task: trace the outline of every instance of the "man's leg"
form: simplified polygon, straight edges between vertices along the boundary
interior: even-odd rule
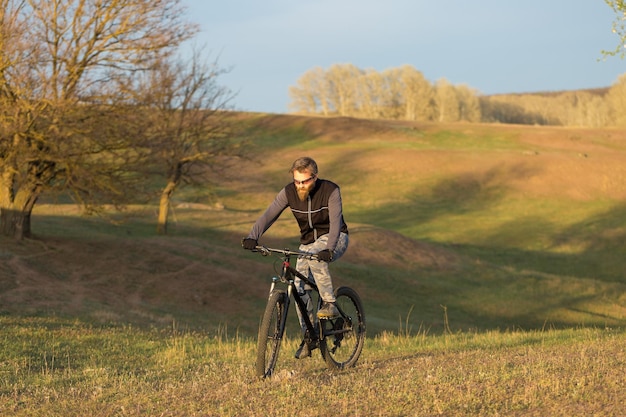
[[[298,293],[302,298],[306,305],[310,321],[315,325],[313,313],[313,301],[311,295],[311,291],[300,278],[296,277],[294,281],[295,286]],[[314,280],[311,274],[308,260],[299,258],[297,261],[296,266],[296,270],[310,279]],[[302,333],[304,335],[307,329],[299,308],[295,308],[297,313],[301,327]],[[300,249],[302,252],[302,246],[306,245],[301,245]]]
[[[334,296],[332,280],[329,268],[329,263],[322,261],[309,261],[309,268],[316,282],[322,301],[334,303],[336,301]],[[333,262],[339,259],[344,254],[347,249],[349,241],[347,234],[341,233],[336,247],[333,253]],[[327,241],[328,239],[326,234],[312,244],[306,246],[310,246],[309,251],[316,253],[326,248]]]
[[[316,318],[313,314],[313,301],[311,295],[311,291],[304,282],[300,278],[296,277],[294,281],[296,288],[296,290],[301,297],[306,306],[308,313],[308,317],[315,329],[316,325]],[[306,335],[307,329],[305,321],[299,308],[296,308],[296,310],[301,327],[303,339],[294,356],[298,359],[305,358],[311,356],[311,350],[318,346],[309,346],[306,342]],[[306,276],[313,280],[310,272],[310,268],[307,260],[303,259],[298,259],[296,266],[296,270]]]

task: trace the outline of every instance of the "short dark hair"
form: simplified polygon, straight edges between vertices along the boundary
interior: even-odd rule
[[[318,171],[317,163],[312,158],[308,157],[300,157],[294,161],[291,168],[288,172],[292,173],[295,171],[302,172],[306,170],[310,171],[311,175],[317,175]]]

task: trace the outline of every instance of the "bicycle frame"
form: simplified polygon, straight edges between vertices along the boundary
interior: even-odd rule
[[[285,249],[281,253],[284,255],[280,277],[274,277],[271,284],[269,294],[273,292],[278,281],[287,284],[287,293],[288,295],[286,305],[281,321],[282,325],[280,329],[281,338],[284,333],[286,325],[290,302],[291,302],[292,296],[300,312],[308,333],[308,338],[314,340],[322,336],[316,331],[314,323],[310,320],[307,308],[302,298],[296,289],[295,282],[296,277],[300,278],[303,282],[317,292],[319,292],[317,285],[311,280],[303,274],[296,270],[291,264],[291,256],[308,256],[298,252],[289,251]],[[270,252],[264,247],[256,247],[266,257]],[[312,254],[308,254],[309,259],[317,259],[316,255]],[[318,309],[321,302],[318,298]]]

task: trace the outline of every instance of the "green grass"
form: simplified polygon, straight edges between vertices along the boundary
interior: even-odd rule
[[[200,416],[357,415],[544,415],[559,416],[582,415],[619,415],[624,406],[626,387],[622,374],[626,358],[623,348],[626,336],[622,330],[587,328],[562,330],[546,329],[527,332],[517,331],[431,335],[426,332],[403,329],[401,333],[385,333],[369,339],[357,367],[338,373],[330,373],[316,350],[312,358],[300,361],[292,359],[298,340],[285,340],[276,376],[269,380],[259,380],[253,375],[256,341],[223,331],[208,334],[177,329],[175,325],[164,329],[143,329],[130,326],[95,326],[75,319],[1,317],[3,331],[0,340],[3,358],[0,364],[0,414],[15,416]]]

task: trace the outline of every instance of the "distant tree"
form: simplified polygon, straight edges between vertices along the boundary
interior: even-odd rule
[[[123,1],[81,0],[0,0],[0,149],[0,233],[21,238],[30,236],[30,218],[33,207],[40,196],[48,192],[62,190],[80,196],[86,203],[105,193],[110,196],[123,194],[123,176],[103,175],[98,173],[116,173],[113,165],[122,154],[119,150],[129,144],[119,130],[124,127],[110,125],[102,121],[134,116],[115,111],[120,97],[127,93],[117,88],[128,74],[149,68],[197,32],[197,27],[184,21],[181,0],[127,0]]]
[[[605,0],[605,3],[615,12],[615,19],[612,25],[612,30],[619,38],[618,44],[616,46],[613,50],[606,50],[602,51],[604,55],[609,55],[613,56],[618,55],[623,59],[626,55],[626,0]]]
[[[383,75],[375,70],[367,70],[359,77],[358,84],[358,94],[356,99],[357,109],[355,116],[360,117],[374,119],[382,117],[383,110],[386,94],[386,88]]]
[[[305,73],[289,91],[291,97],[290,110],[297,112],[314,114],[393,119],[398,120],[422,120],[455,121],[464,120],[475,122],[481,121],[481,106],[477,91],[463,85],[456,87],[443,78],[434,87],[421,72],[409,65],[389,69],[379,72],[372,69],[362,70],[351,64],[332,65],[326,72],[318,67]]]
[[[479,92],[465,84],[453,85],[445,79],[440,79],[433,85],[417,70],[409,65],[387,69],[381,72],[372,69],[361,70],[351,65],[334,65],[327,71],[318,67],[305,73],[290,90],[292,100],[290,108],[305,114],[340,115],[357,117],[450,122],[462,121],[473,122],[493,122],[537,125],[564,125],[600,127],[612,123],[610,119],[618,116],[611,113],[605,88],[576,91],[544,92],[517,94],[503,94],[491,96],[481,96]]]
[[[404,90],[404,113],[402,118],[406,120],[418,120],[425,121],[432,119],[433,110],[432,106],[434,96],[432,84],[425,78],[422,72],[409,65],[405,65],[400,68],[399,74]]]
[[[328,89],[328,98],[331,106],[337,115],[344,116],[353,116],[356,110],[357,106],[356,100],[358,96],[358,81],[361,77],[362,71],[352,64],[337,64],[330,67],[326,72],[326,78]]]
[[[607,125],[608,121],[609,113],[608,101],[605,97],[585,91],[568,91],[546,99],[551,102],[550,108],[554,111],[551,115],[552,118],[558,118],[560,124],[567,126],[578,126],[599,127]]]
[[[618,81],[611,86],[607,95],[607,101],[609,104],[611,110],[610,114],[611,116],[610,121],[612,125],[621,126],[626,126],[626,74],[624,74],[619,77]]]
[[[601,127],[609,125],[610,115],[610,108],[607,101],[604,97],[595,94],[593,95],[589,95],[589,98],[583,102],[580,110],[581,112],[581,121],[580,125],[592,127]]]
[[[296,85],[289,88],[289,94],[292,100],[289,106],[290,110],[296,113],[311,114],[321,114],[325,116],[329,115],[330,111],[330,105],[328,96],[329,92],[328,82],[325,71],[320,67],[316,67],[307,72],[297,80]]]
[[[481,122],[481,111],[478,92],[467,85],[462,84],[455,87],[459,105],[459,121],[476,122]]]
[[[440,122],[449,122],[458,121],[460,116],[459,100],[454,86],[449,81],[444,78],[440,78],[435,84],[435,91],[436,120]]]
[[[399,119],[404,116],[405,97],[405,93],[400,74],[400,69],[396,68],[390,68],[383,71],[378,79],[380,84],[378,89],[380,93],[378,97],[379,102],[378,111],[379,118],[390,119]]]
[[[140,149],[146,150],[144,169],[160,178],[165,178],[165,183],[160,193],[157,233],[166,234],[172,194],[183,184],[196,183],[204,179],[203,175],[208,168],[215,165],[218,157],[235,153],[236,144],[229,142],[230,125],[227,110],[234,95],[230,90],[218,84],[219,77],[229,71],[218,65],[217,59],[210,63],[203,62],[200,54],[197,52],[187,60],[172,59],[159,61],[151,71],[142,74],[136,90],[140,92],[136,105],[143,110],[142,123],[145,127],[141,137]]]

